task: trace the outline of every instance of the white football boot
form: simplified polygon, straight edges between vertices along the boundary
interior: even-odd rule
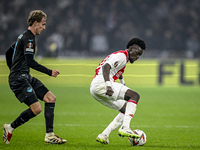
[[[12,136],[13,127],[12,129],[9,124],[5,124],[2,126],[3,130],[3,139],[6,144],[10,144],[10,140]]]
[[[49,133],[49,134],[45,136],[45,141],[46,143],[57,144],[61,144],[66,143],[67,140],[61,138],[53,133]]]
[[[139,138],[140,136],[134,133],[130,128],[126,128],[123,126],[122,125],[118,131],[118,135],[122,137],[126,137]]]
[[[108,137],[109,138],[106,134],[99,134],[96,139],[96,141],[102,144],[110,144],[109,141]]]

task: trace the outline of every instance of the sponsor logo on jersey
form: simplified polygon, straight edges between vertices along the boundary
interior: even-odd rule
[[[117,60],[114,64],[115,69],[118,65],[118,61]]]
[[[27,90],[27,92],[31,93],[33,90],[31,87],[28,87]]]

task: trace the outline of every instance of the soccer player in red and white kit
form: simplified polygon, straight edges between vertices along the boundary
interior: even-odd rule
[[[95,72],[95,75],[92,82],[90,87],[90,91],[93,97],[102,104],[112,109],[119,111],[119,113],[103,132],[97,136],[96,140],[103,144],[109,144],[109,136],[111,132],[119,127],[118,135],[124,137],[134,137],[139,138],[139,136],[133,132],[130,128],[130,123],[136,111],[136,108],[140,97],[138,93],[125,86],[125,82],[122,75],[128,62],[133,63],[141,56],[143,52],[146,48],[146,45],[144,41],[138,38],[132,38],[127,45],[127,49],[118,51],[110,54],[100,63]],[[119,79],[120,83],[114,81]]]

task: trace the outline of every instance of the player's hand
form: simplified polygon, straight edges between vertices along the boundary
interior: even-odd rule
[[[106,95],[111,96],[112,96],[114,92],[110,86],[105,87],[107,88]]]
[[[60,74],[61,73],[57,70],[52,70],[52,76],[54,77],[58,77],[56,76]]]

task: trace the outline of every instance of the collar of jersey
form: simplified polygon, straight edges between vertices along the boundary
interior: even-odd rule
[[[129,59],[127,48],[124,52],[125,56],[126,54],[127,62],[129,61],[128,57]]]

